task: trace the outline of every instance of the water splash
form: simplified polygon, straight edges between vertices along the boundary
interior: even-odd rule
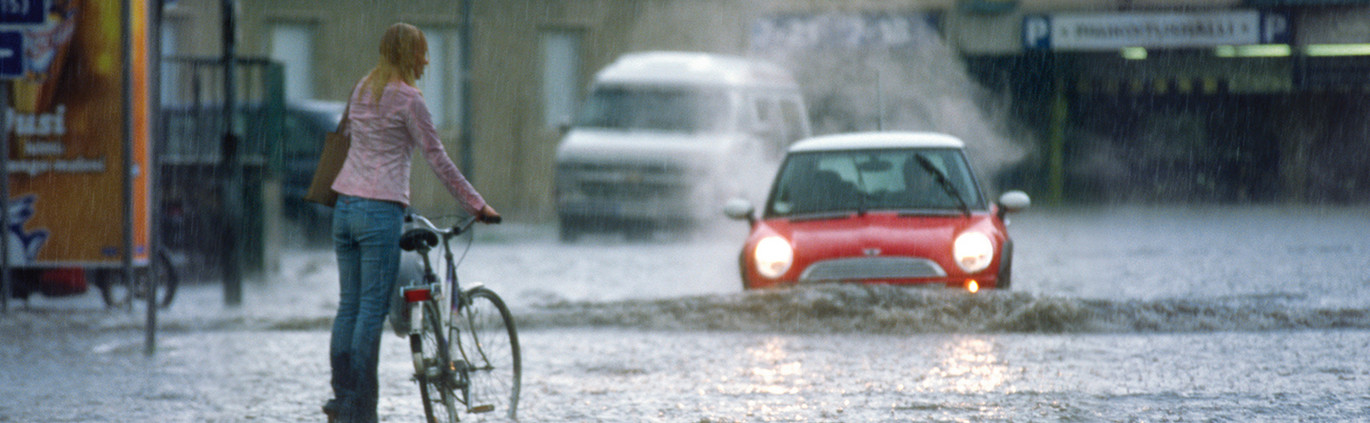
[[[659,330],[716,330],[794,333],[870,333],[893,334],[940,333],[1117,333],[1250,331],[1306,329],[1370,328],[1370,309],[1354,307],[1321,307],[1301,305],[1285,299],[1264,296],[1203,299],[1114,300],[1045,296],[1014,292],[982,292],[972,296],[956,290],[907,288],[894,286],[845,284],[809,286],[778,290],[660,300],[629,300],[610,302],[565,302],[540,306],[517,312],[520,328],[571,326],[620,327]]]
[[[966,142],[970,159],[980,175],[988,181],[1001,170],[1026,157],[1030,134],[1012,129],[1007,113],[1009,101],[997,96],[978,84],[967,74],[964,63],[954,50],[946,46],[933,22],[922,14],[856,14],[832,12],[823,14],[763,18],[752,24],[751,54],[780,63],[795,73],[808,101],[815,134],[879,130],[938,131],[957,136]]]

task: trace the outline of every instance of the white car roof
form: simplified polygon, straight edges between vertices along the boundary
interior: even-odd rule
[[[964,144],[960,139],[946,134],[930,132],[861,132],[819,136],[802,140],[792,145],[789,150],[790,153],[803,152],[872,149],[917,148],[964,148]]]
[[[653,51],[625,54],[596,75],[596,83],[615,84],[677,84],[745,86],[796,87],[796,82],[788,71],[772,63],[730,55],[690,52]]]

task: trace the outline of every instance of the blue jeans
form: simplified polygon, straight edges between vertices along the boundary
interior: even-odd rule
[[[397,203],[340,195],[333,211],[333,235],[339,268],[340,296],[337,315],[334,321],[330,346],[330,362],[332,370],[332,385],[342,422],[377,422],[377,404],[378,392],[377,369],[380,341],[399,267],[400,251],[398,241],[401,234],[404,207]]]

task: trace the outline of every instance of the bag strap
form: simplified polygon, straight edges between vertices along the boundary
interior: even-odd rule
[[[349,93],[348,99],[345,106],[344,113],[335,132],[342,133],[346,128],[349,121],[350,107],[353,97],[366,79],[368,77],[364,76],[354,85],[354,88]]]

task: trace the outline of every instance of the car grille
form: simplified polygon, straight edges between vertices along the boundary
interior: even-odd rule
[[[692,184],[698,182],[689,175],[685,168],[673,164],[659,163],[630,164],[618,163],[594,164],[578,163],[567,163],[561,165],[559,169],[560,177],[565,177],[575,188],[589,197],[601,200],[622,201],[632,201],[656,198],[678,198],[687,194]]]
[[[584,182],[578,186],[586,195],[592,198],[608,200],[641,200],[653,198],[674,198],[685,195],[686,187],[679,184],[657,183],[647,183],[643,182],[629,183]]]
[[[609,173],[632,172],[654,175],[683,175],[687,172],[685,168],[676,164],[663,162],[635,163],[596,163],[571,162],[559,164],[560,170],[575,173]]]
[[[800,282],[854,281],[859,280],[904,279],[945,277],[946,273],[938,264],[928,259],[908,257],[857,257],[820,261],[809,266],[800,276]]]

